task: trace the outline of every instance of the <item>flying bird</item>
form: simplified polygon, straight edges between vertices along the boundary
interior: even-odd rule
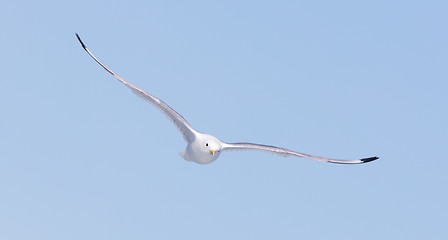
[[[183,117],[164,102],[158,98],[150,94],[135,86],[108,68],[93,55],[85,45],[77,33],[76,36],[83,48],[95,61],[138,96],[144,100],[150,103],[162,112],[177,128],[182,134],[184,139],[187,143],[187,146],[185,150],[179,153],[185,160],[195,162],[201,164],[207,164],[216,160],[223,151],[236,150],[258,150],[273,153],[285,157],[292,156],[301,157],[324,162],[347,164],[357,164],[369,162],[376,160],[378,156],[353,160],[342,160],[316,156],[289,150],[288,149],[267,145],[248,143],[226,143],[211,135],[199,132],[192,127]]]

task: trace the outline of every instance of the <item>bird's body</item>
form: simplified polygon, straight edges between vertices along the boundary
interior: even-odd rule
[[[307,158],[319,161],[346,164],[355,164],[369,162],[378,159],[378,157],[373,157],[354,160],[341,160],[316,156],[293,151],[273,146],[249,143],[227,143],[223,142],[211,135],[201,133],[197,131],[178,113],[161,100],[158,98],[144,91],[130,83],[112,71],[102,63],[89,51],[81,40],[78,34],[76,34],[79,41],[86,52],[99,64],[106,70],[134,92],[137,96],[150,103],[160,110],[179,130],[187,143],[186,149],[179,154],[186,160],[202,164],[207,164],[216,160],[220,155],[222,151],[231,150],[258,150],[272,153],[287,157],[288,156],[294,156]]]

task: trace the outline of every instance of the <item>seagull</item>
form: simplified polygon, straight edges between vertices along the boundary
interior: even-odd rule
[[[185,150],[179,153],[185,160],[202,164],[207,164],[216,160],[223,151],[240,150],[254,150],[263,151],[279,155],[284,157],[293,156],[306,158],[323,162],[337,163],[342,164],[357,164],[369,162],[376,160],[378,156],[352,160],[342,160],[316,156],[289,150],[287,149],[274,146],[250,143],[226,143],[211,135],[202,133],[196,130],[177,112],[170,107],[164,102],[158,98],[150,94],[135,86],[114,72],[97,59],[89,50],[82,41],[79,35],[75,33],[78,40],[85,51],[103,68],[131,90],[137,96],[150,103],[162,112],[177,128],[182,134],[184,139],[187,143],[187,146]]]

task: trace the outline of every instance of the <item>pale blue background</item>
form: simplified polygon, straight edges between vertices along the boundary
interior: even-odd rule
[[[1,78],[0,97],[0,239],[390,239],[447,239],[447,186],[448,56],[447,1],[114,1],[99,1],[2,1],[0,7]],[[185,143],[179,133],[160,112],[134,95],[100,67],[84,52],[74,36],[79,33],[89,48],[107,65],[131,82],[162,99],[179,112],[199,131],[210,133],[226,141],[248,141],[281,146],[312,154],[337,158],[382,157],[377,162],[353,166],[322,163],[300,158],[283,158],[262,152],[225,152],[214,164],[202,165],[186,162],[177,153],[184,149]]]

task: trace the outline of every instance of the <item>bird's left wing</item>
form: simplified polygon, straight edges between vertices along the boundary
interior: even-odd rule
[[[197,135],[197,131],[191,127],[191,125],[178,113],[161,100],[158,98],[146,92],[135,86],[126,80],[115,73],[107,67],[94,56],[87,48],[80,38],[78,34],[76,34],[79,41],[86,52],[99,64],[107,71],[129,88],[138,96],[144,100],[150,103],[160,110],[178,129],[182,134],[184,138],[187,142],[192,142],[196,133]]]
[[[328,158],[317,156],[307,154],[293,151],[286,149],[273,146],[259,144],[247,143],[223,143],[222,151],[223,150],[258,150],[273,153],[284,157],[293,156],[302,157],[311,159],[319,161],[326,162],[345,164],[357,164],[369,162],[378,159],[378,157],[372,157],[353,160],[344,160]]]

